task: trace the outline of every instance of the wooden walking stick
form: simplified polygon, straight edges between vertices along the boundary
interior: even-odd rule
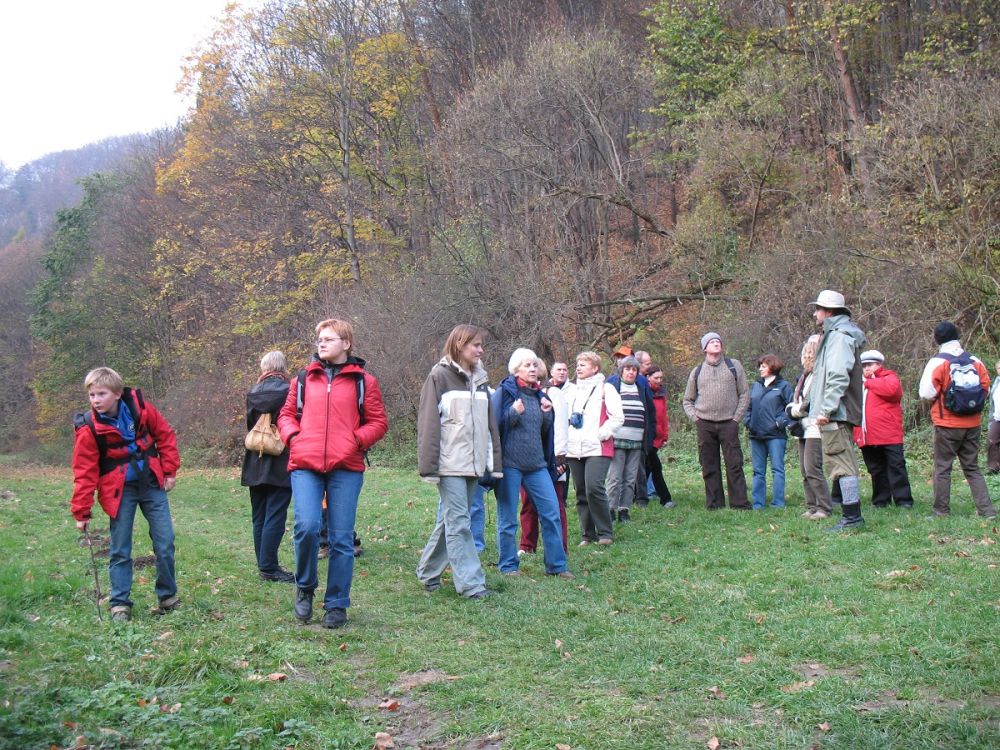
[[[93,541],[89,532],[89,524],[84,526],[83,531],[86,543],[90,551],[90,556],[92,567],[92,572],[94,577],[96,598],[95,603],[99,619],[103,624],[103,614],[101,610],[100,601],[102,597],[99,581],[99,577],[93,545]]]

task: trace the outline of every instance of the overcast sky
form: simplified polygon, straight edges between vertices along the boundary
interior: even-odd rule
[[[74,148],[112,136],[151,131],[174,123],[187,111],[188,102],[175,92],[184,58],[211,33],[229,0],[16,0],[4,3],[0,36],[0,160],[11,169],[49,153]],[[256,7],[260,2],[241,0],[241,7]]]

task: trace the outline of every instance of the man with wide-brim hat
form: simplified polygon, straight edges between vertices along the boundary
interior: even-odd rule
[[[833,290],[822,290],[812,304],[814,308],[813,317],[822,328],[823,336],[817,352],[809,401],[809,416],[820,429],[825,465],[829,476],[841,489],[843,518],[827,531],[838,532],[862,526],[864,522],[861,512],[859,470],[853,437],[853,427],[861,424],[863,413],[863,375],[860,357],[866,342],[865,335],[852,319],[843,294]]]

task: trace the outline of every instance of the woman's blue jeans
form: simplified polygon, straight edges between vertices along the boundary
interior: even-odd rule
[[[787,443],[785,439],[769,439],[765,440],[750,438],[753,475],[751,491],[753,509],[761,509],[765,507],[767,486],[766,479],[766,472],[768,461],[771,465],[772,479],[772,501],[771,506],[777,508],[785,506],[785,452]]]
[[[130,596],[133,579],[132,543],[134,522],[137,509],[141,510],[149,525],[149,533],[156,561],[156,576],[155,591],[158,601],[176,594],[174,534],[166,492],[155,485],[155,479],[151,478],[144,489],[139,482],[125,482],[117,516],[110,521],[109,573],[111,606],[133,606]]]
[[[554,575],[567,570],[567,559],[563,544],[559,506],[551,476],[545,468],[526,472],[504,465],[503,475],[497,495],[498,510],[497,515],[497,530],[499,554],[499,569],[501,573],[516,571],[519,565],[516,538],[519,516],[518,512],[520,488],[523,484],[538,513],[544,549],[545,572]]]
[[[330,550],[328,561],[327,582],[323,605],[325,610],[349,607],[354,564],[354,552],[353,541],[358,500],[364,479],[363,471],[333,470],[329,472],[319,472],[308,470],[295,470],[290,473],[294,500],[295,581],[298,588],[312,593],[318,586],[318,552],[320,531],[323,524],[323,497],[327,498],[327,522]]]

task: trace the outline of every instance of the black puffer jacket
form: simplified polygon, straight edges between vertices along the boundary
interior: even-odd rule
[[[265,378],[251,389],[246,398],[247,408],[246,415],[247,431],[251,429],[263,413],[270,413],[272,422],[276,426],[279,411],[285,402],[289,389],[289,381],[282,376],[276,374]],[[241,481],[242,486],[269,485],[283,487],[291,487],[287,466],[289,453],[287,445],[282,454],[275,456],[246,451],[243,463]]]

